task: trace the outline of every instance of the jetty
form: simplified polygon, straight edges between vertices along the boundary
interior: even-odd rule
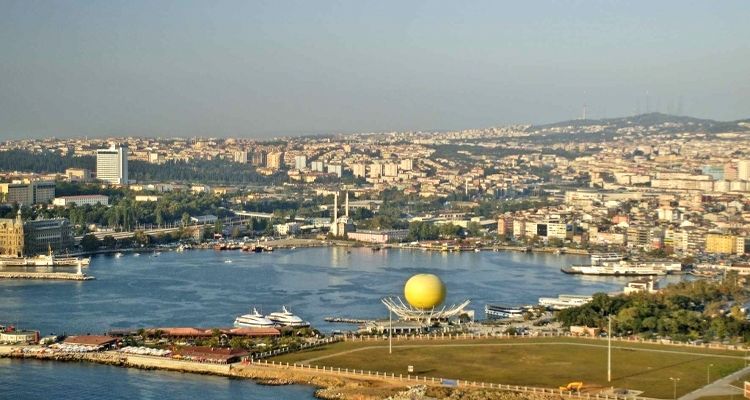
[[[31,280],[35,279],[40,280],[61,280],[84,281],[93,280],[96,278],[90,275],[65,272],[12,272],[0,271],[0,279],[22,279]]]

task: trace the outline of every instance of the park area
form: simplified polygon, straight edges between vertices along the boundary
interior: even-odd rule
[[[554,388],[576,381],[584,382],[584,391],[594,391],[611,387],[642,391],[642,396],[657,398],[673,398],[675,378],[678,397],[705,385],[708,379],[713,381],[743,368],[746,364],[744,351],[719,350],[696,347],[612,341],[612,382],[607,383],[607,341],[559,337],[552,338],[448,340],[421,340],[393,341],[393,354],[388,354],[388,341],[349,341],[277,357],[273,361],[367,370],[406,375],[408,366],[414,366],[411,375],[494,383]]]

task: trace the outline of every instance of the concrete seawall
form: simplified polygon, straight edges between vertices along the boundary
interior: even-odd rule
[[[42,280],[66,280],[83,281],[96,279],[92,276],[84,275],[80,275],[76,273],[52,272],[4,272],[0,272],[0,279],[24,279],[31,280],[35,279]]]
[[[197,373],[231,376],[231,366],[227,364],[220,364],[200,363],[189,361],[185,361],[166,358],[134,355],[119,355],[125,359],[124,366],[147,369],[158,369]]]

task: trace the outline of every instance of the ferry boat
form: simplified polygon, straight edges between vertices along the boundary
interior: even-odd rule
[[[281,310],[283,311],[271,313],[265,317],[279,325],[283,326],[298,327],[306,327],[311,326],[309,322],[303,320],[289,311],[284,305]]]
[[[538,303],[539,305],[552,310],[560,310],[583,305],[591,301],[593,296],[562,294],[555,298],[549,297],[543,297],[539,298]]]
[[[527,307],[523,306],[505,306],[501,305],[485,304],[485,314],[488,319],[501,319],[518,318],[522,318],[524,314],[527,310]]]
[[[611,276],[658,276],[681,272],[682,266],[681,262],[663,261],[629,261],[621,260],[616,262],[608,262],[604,261],[597,265],[575,265],[565,268],[561,268],[562,272],[569,274],[598,275]]]
[[[590,259],[592,265],[601,265],[605,262],[615,262],[619,261],[624,260],[624,256],[618,253],[600,253],[598,254],[591,254]]]
[[[254,307],[252,313],[239,316],[235,319],[234,324],[235,327],[244,328],[266,328],[275,327],[277,323],[275,323],[258,312]]]
[[[0,266],[47,266],[51,267],[58,266],[75,266],[79,265],[86,266],[90,265],[90,258],[64,257],[58,257],[51,255],[41,255],[34,257],[1,258],[0,259]]]

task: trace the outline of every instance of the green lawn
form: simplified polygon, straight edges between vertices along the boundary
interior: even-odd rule
[[[606,341],[554,338],[539,339],[507,340],[490,339],[484,340],[406,341],[394,342],[393,354],[389,355],[386,341],[370,342],[347,342],[278,357],[273,360],[284,362],[309,362],[317,365],[378,371],[406,375],[408,365],[414,365],[416,375],[510,384],[549,387],[556,387],[572,381],[583,381],[586,385],[623,387],[643,391],[645,397],[672,398],[672,383],[670,377],[679,377],[678,395],[691,391],[705,384],[707,367],[711,363],[711,379],[717,379],[745,366],[744,352],[721,351],[658,345],[634,344],[613,342],[613,351],[612,383],[606,381]]]

